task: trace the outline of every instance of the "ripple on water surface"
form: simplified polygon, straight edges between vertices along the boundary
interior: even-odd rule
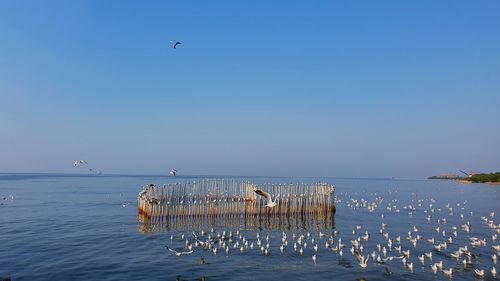
[[[231,248],[227,256],[222,248],[215,256],[211,250],[197,248],[193,254],[178,257],[167,251],[164,244],[176,249],[185,248],[185,241],[179,238],[182,234],[191,239],[191,230],[160,226],[150,227],[144,232],[145,225],[137,220],[137,207],[135,203],[121,205],[125,202],[135,202],[140,187],[151,182],[164,183],[170,180],[163,177],[84,177],[53,175],[46,177],[42,175],[3,175],[0,179],[0,198],[7,198],[0,207],[0,276],[10,276],[15,280],[173,280],[177,279],[196,280],[203,278],[210,280],[282,280],[340,279],[395,280],[448,280],[441,272],[433,273],[428,259],[423,266],[416,257],[431,250],[434,254],[433,262],[443,261],[445,269],[454,268],[453,280],[477,280],[473,273],[476,268],[485,270],[485,280],[492,279],[491,271],[494,265],[491,256],[496,253],[491,247],[499,242],[493,240],[494,230],[481,220],[481,215],[499,225],[497,216],[490,217],[491,211],[500,215],[499,187],[479,184],[462,184],[452,181],[405,180],[313,179],[286,179],[286,182],[312,182],[325,181],[336,185],[337,213],[330,229],[322,229],[323,234],[334,235],[335,246],[340,238],[346,245],[342,256],[324,247],[328,237],[319,238],[319,229],[272,229],[244,226],[227,228],[215,227],[215,232],[242,230],[241,234],[257,244],[256,233],[260,232],[261,239],[269,234],[270,255],[264,256],[257,247],[242,251]],[[369,231],[370,239],[362,242],[364,256],[375,250],[378,256],[377,244],[387,245],[387,241],[380,232],[382,221],[388,225],[384,230],[396,246],[395,238],[400,235],[402,249],[412,251],[408,261],[415,265],[412,273],[398,260],[379,265],[370,258],[367,268],[361,268],[349,249],[353,240]],[[312,239],[303,239],[309,243],[302,256],[293,249],[293,232],[298,236],[310,232],[318,246],[316,265],[311,258],[314,253]],[[463,245],[468,245],[471,252],[476,255],[468,269],[462,269],[462,257],[458,262],[449,255]],[[456,236],[446,250],[437,253],[427,239],[433,237],[441,243],[453,235],[453,225],[458,228]],[[471,248],[469,237],[486,238],[486,246]],[[283,230],[287,233],[288,243],[282,255],[279,249]],[[409,230],[412,237],[423,236],[414,248],[406,238]],[[251,178],[254,182],[283,181],[279,178]],[[471,228],[469,233],[464,232],[460,226],[470,221]],[[378,207],[371,211],[365,206],[375,202]],[[446,232],[444,236],[436,231],[437,226]],[[392,248],[387,255],[400,255]],[[413,211],[403,208],[410,205],[417,210]],[[437,223],[441,218],[447,218],[446,223]],[[431,222],[427,222],[427,215],[432,215]],[[204,231],[211,231],[207,225]],[[419,231],[413,231],[415,225]]]

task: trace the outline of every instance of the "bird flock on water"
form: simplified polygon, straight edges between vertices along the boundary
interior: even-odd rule
[[[500,249],[498,237],[500,226],[495,220],[495,211],[476,218],[473,211],[467,210],[467,201],[439,206],[434,199],[419,199],[411,200],[411,204],[402,205],[398,199],[387,201],[381,196],[376,196],[372,201],[345,195],[343,199],[336,198],[336,203],[359,212],[363,212],[379,222],[372,221],[366,226],[359,224],[353,226],[351,231],[340,231],[336,229],[315,231],[304,230],[273,232],[257,231],[239,229],[227,230],[199,230],[186,233],[174,232],[167,237],[167,250],[179,257],[199,254],[201,265],[212,255],[259,255],[263,257],[274,255],[285,255],[303,259],[308,257],[313,264],[331,262],[331,254],[338,260],[340,264],[358,264],[359,271],[369,267],[380,267],[388,275],[399,269],[411,274],[417,271],[450,278],[457,275],[469,274],[480,279],[497,277],[496,266]],[[387,217],[396,215],[410,216],[417,222],[408,226],[408,230],[402,231],[400,227],[395,231]],[[265,198],[268,205],[274,202],[271,194],[259,190],[253,191]],[[378,225],[378,230],[373,230],[373,225]],[[172,247],[177,243],[182,243],[177,247]],[[482,231],[473,231],[480,228]]]

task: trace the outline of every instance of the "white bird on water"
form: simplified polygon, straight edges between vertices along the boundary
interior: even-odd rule
[[[273,201],[272,195],[267,192],[254,188],[253,192],[254,191],[257,194],[265,198],[266,200],[266,205],[263,206],[267,207],[272,208],[276,206],[277,204],[274,200],[278,197],[277,195]]]
[[[411,262],[407,264],[408,269],[412,272],[413,272],[413,263]]]
[[[484,277],[484,270],[475,269],[475,274],[476,276],[481,278]]]
[[[177,173],[177,170],[176,169],[172,169],[170,172],[170,174],[174,176],[175,177]]]
[[[443,274],[446,276],[450,277],[452,276],[453,268],[449,268],[448,270],[443,270]]]

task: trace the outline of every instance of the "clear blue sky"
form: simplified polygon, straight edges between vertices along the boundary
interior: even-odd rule
[[[166,173],[173,167],[183,174],[379,177],[422,177],[464,169],[476,171],[500,171],[500,1],[273,1],[44,1],[0,0],[0,172],[82,172],[71,165],[74,159],[84,159],[105,173]],[[177,51],[170,47],[170,39],[183,42]]]

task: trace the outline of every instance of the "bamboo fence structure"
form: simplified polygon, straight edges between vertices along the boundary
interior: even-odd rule
[[[231,180],[208,179],[203,180],[157,186],[152,185],[144,186],[138,197],[138,213],[140,222],[148,222],[145,226],[154,228],[163,225],[168,228],[194,228],[207,225],[228,226],[243,226],[251,228],[265,227],[278,229],[295,227],[304,228],[311,224],[323,223],[327,227],[333,226],[333,219],[335,211],[335,187],[331,184],[324,183],[306,184],[279,184],[273,183],[257,184],[250,182]],[[271,208],[263,207],[266,203],[264,199],[255,193],[254,189],[265,191],[276,197],[277,206]]]

